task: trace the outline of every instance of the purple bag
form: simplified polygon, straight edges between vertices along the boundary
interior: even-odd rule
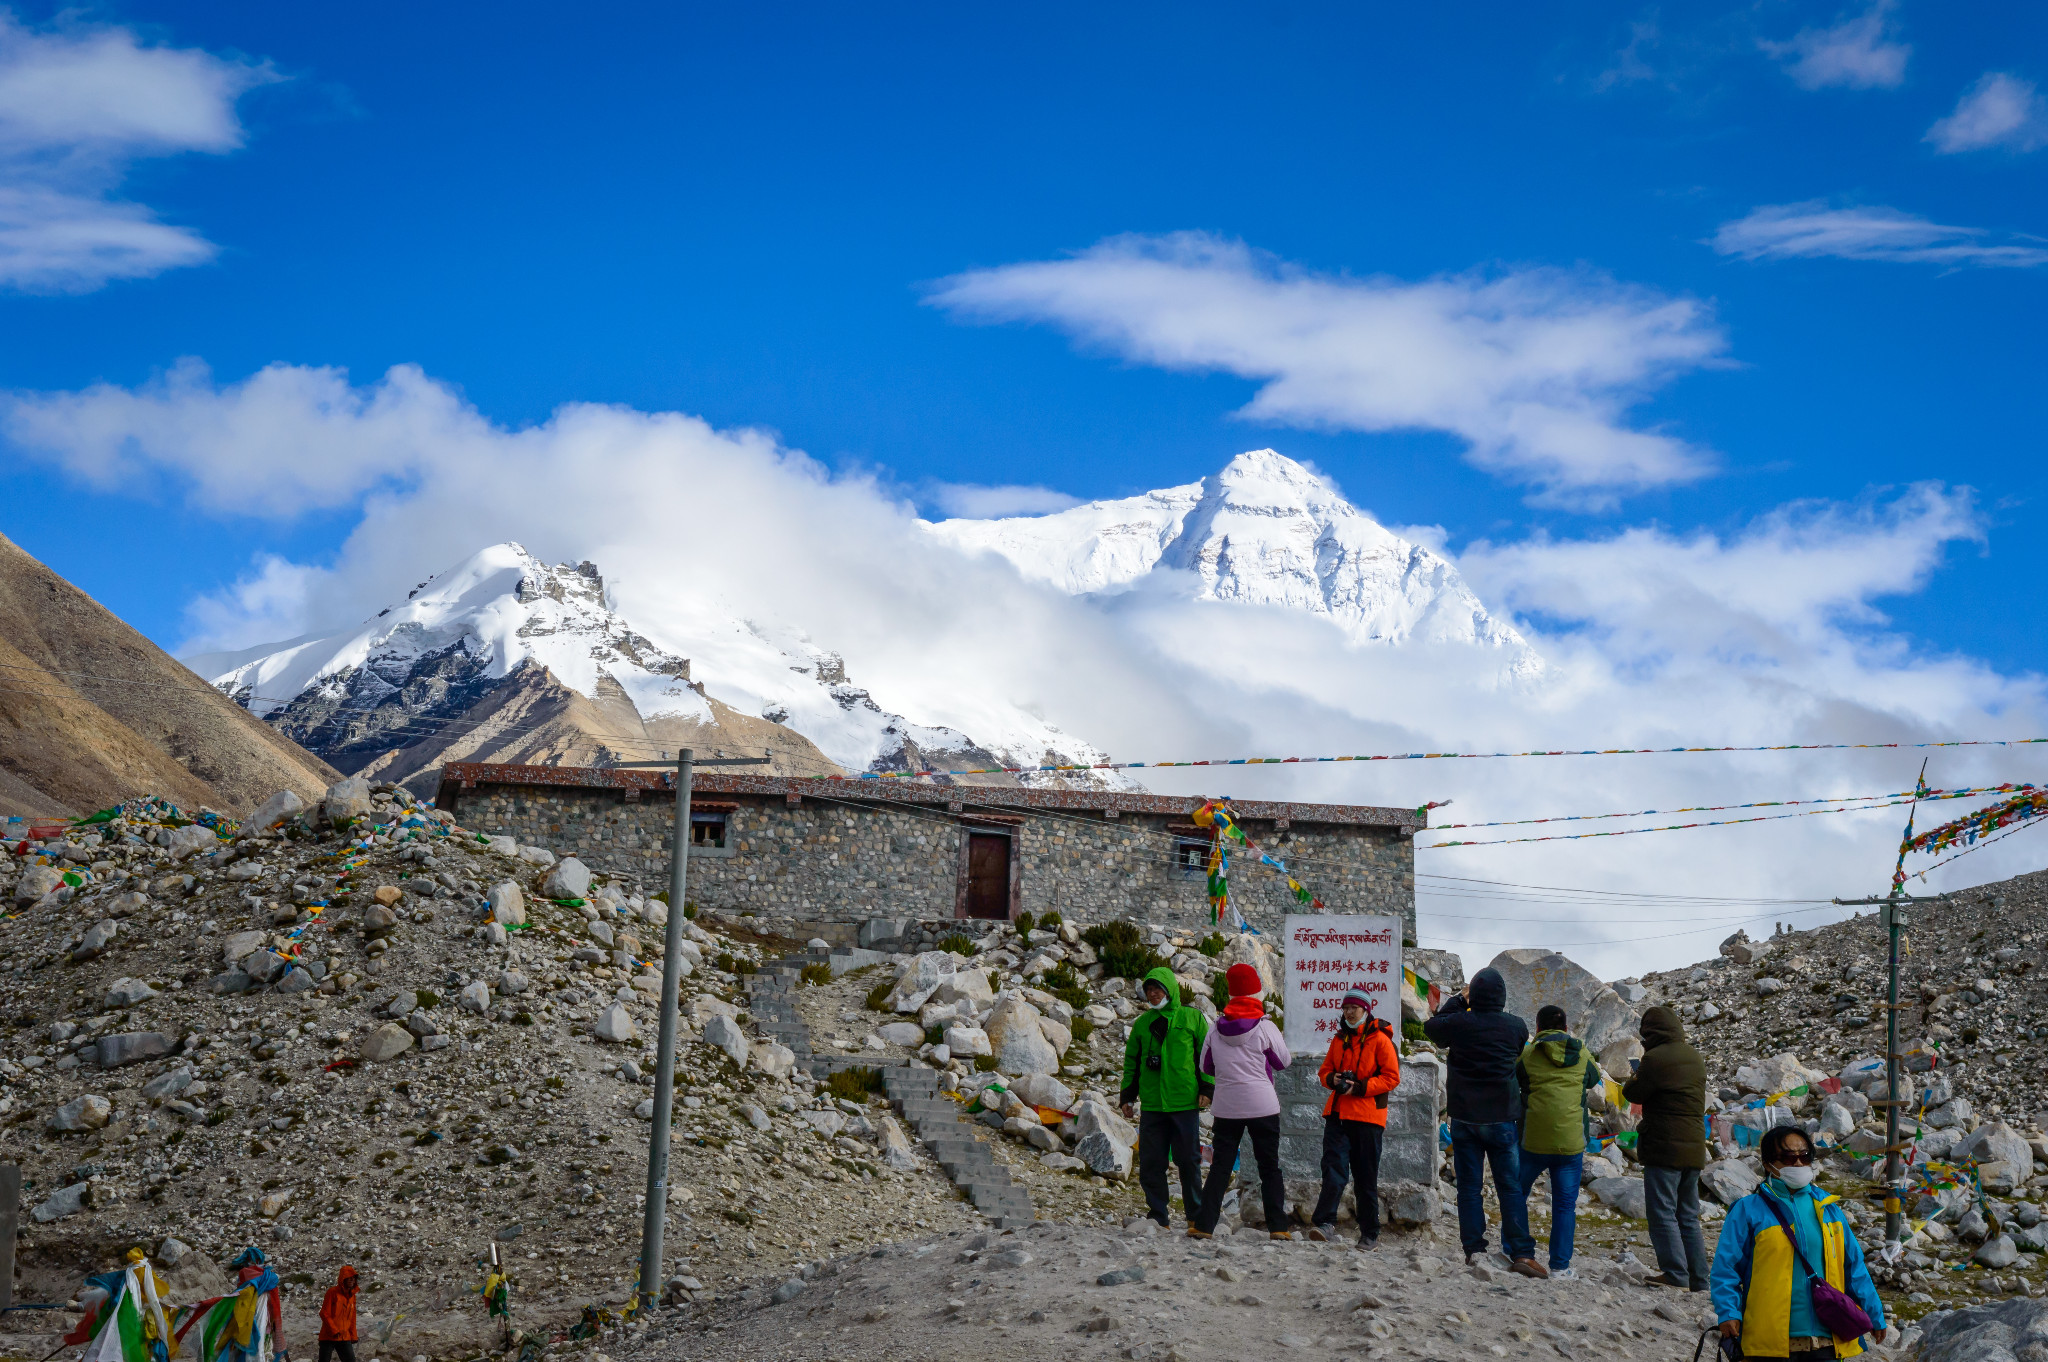
[[[1851,1297],[1827,1282],[1823,1273],[1815,1272],[1799,1243],[1793,1227],[1773,1197],[1760,1189],[1756,1194],[1761,1197],[1780,1225],[1793,1247],[1797,1261],[1810,1282],[1812,1307],[1819,1321],[1839,1341],[1852,1341],[1873,1330],[1873,1322],[1861,1306]]]

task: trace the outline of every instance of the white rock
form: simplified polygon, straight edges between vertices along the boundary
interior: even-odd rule
[[[923,952],[909,960],[884,1003],[887,1009],[900,1013],[915,1013],[930,999],[942,981],[958,970],[961,960],[947,952]]]
[[[1121,1116],[1116,1110],[1105,1104],[1091,1099],[1083,1099],[1075,1110],[1075,1131],[1077,1138],[1098,1132],[1105,1134],[1115,1142],[1129,1148],[1137,1143],[1137,1132],[1135,1126]]]
[[[976,1056],[992,1054],[990,1038],[983,1029],[963,1024],[956,1024],[947,1028],[944,1038],[944,1046],[949,1052],[949,1056]]]
[[[555,864],[556,858],[553,852],[545,848],[536,846],[520,845],[518,855],[521,860],[540,867],[548,867]]]
[[[103,998],[103,1009],[109,1010],[128,1007],[157,996],[157,991],[144,980],[128,977],[116,980],[109,986]]]
[[[1958,1161],[1973,1160],[1981,1164],[1995,1161],[2005,1163],[2010,1171],[2015,1185],[2023,1184],[2030,1178],[2033,1162],[2033,1152],[2027,1141],[2009,1126],[1998,1120],[1980,1126],[1954,1147],[1953,1156]]]
[[[821,1110],[806,1110],[799,1113],[800,1118],[810,1125],[821,1134],[829,1137],[837,1134],[847,1124],[845,1115],[835,1109],[828,1108]]]
[[[877,1028],[876,1034],[885,1044],[902,1047],[915,1047],[921,1044],[924,1038],[924,1028],[916,1023],[908,1022],[893,1022]]]
[[[769,1077],[783,1078],[793,1072],[796,1062],[795,1051],[780,1043],[764,1042],[750,1046],[748,1060],[750,1065]]]
[[[1055,1073],[1059,1067],[1059,1053],[1046,1038],[1042,1030],[1043,1017],[1031,1004],[1018,997],[1010,996],[999,1001],[982,1024],[998,1069],[1006,1074]]]
[[[516,839],[505,835],[493,835],[486,838],[486,846],[489,851],[509,857],[517,857],[519,849]]]
[[[492,914],[492,919],[496,924],[507,927],[523,924],[527,921],[523,892],[517,882],[507,879],[493,886],[487,894]]]
[[[57,1190],[33,1209],[32,1218],[38,1223],[46,1223],[76,1214],[85,1209],[91,1194],[90,1183],[79,1182]]]
[[[487,1012],[491,1003],[492,991],[483,981],[477,980],[465,985],[459,994],[458,1003],[464,1009],[480,1015]]]
[[[1058,1079],[1046,1074],[1029,1073],[1018,1076],[1011,1084],[1009,1089],[1025,1102],[1035,1107],[1043,1107],[1061,1111],[1071,1111],[1076,1100],[1074,1092]]]
[[[329,822],[339,824],[355,817],[370,813],[371,797],[368,780],[364,776],[356,775],[345,778],[329,787],[322,800],[321,808]]]
[[[941,980],[931,995],[932,1002],[970,1007],[977,1011],[993,1001],[994,993],[987,972],[981,969],[962,969]]]
[[[702,1039],[724,1052],[738,1065],[745,1068],[749,1052],[749,1040],[731,1016],[713,1013],[704,1024]]]
[[[887,1166],[900,1172],[910,1172],[916,1168],[916,1159],[908,1137],[893,1115],[883,1115],[879,1125],[879,1139],[883,1161]]]
[[[587,896],[591,881],[591,872],[585,864],[572,855],[557,863],[544,881],[543,895],[550,899],[582,899]]]
[[[263,946],[268,936],[264,931],[251,930],[232,934],[224,939],[222,949],[223,962],[228,965],[235,965],[252,952]]]
[[[1131,1170],[1132,1148],[1113,1139],[1106,1133],[1098,1131],[1082,1136],[1074,1145],[1073,1154],[1094,1173],[1113,1180],[1121,1180],[1129,1176]]]
[[[77,1132],[104,1128],[112,1118],[112,1105],[106,1097],[94,1094],[84,1094],[59,1106],[48,1123],[50,1131],[62,1133]]]
[[[360,1057],[369,1062],[383,1062],[396,1058],[414,1045],[416,1038],[406,1026],[396,1022],[387,1022],[368,1033],[359,1050]]]
[[[269,830],[298,815],[307,807],[304,800],[294,791],[288,789],[279,791],[267,799],[242,825],[243,833],[260,830]]]
[[[623,1003],[614,1002],[603,1010],[593,1027],[593,1034],[602,1040],[615,1043],[631,1043],[637,1041],[637,1030],[630,1014]]]

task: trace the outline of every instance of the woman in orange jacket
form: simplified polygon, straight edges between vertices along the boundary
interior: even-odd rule
[[[1322,1162],[1322,1188],[1309,1237],[1327,1241],[1336,1239],[1335,1217],[1346,1184],[1346,1154],[1360,1228],[1359,1249],[1369,1251],[1376,1248],[1380,1230],[1377,1181],[1389,1096],[1400,1082],[1400,1061],[1390,1025],[1372,1016],[1372,1003],[1364,993],[1354,990],[1344,998],[1338,1032],[1331,1042],[1319,1072],[1320,1081],[1330,1094],[1326,1102]]]
[[[343,1362],[356,1362],[354,1345],[358,1338],[356,1309],[357,1303],[358,1274],[352,1266],[344,1265],[339,1270],[337,1282],[326,1294],[320,1309],[318,1362],[330,1362],[333,1358]]]

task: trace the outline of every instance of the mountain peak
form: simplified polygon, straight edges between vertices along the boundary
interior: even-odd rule
[[[1075,594],[1121,590],[1160,571],[1192,574],[1198,598],[1287,608],[1327,617],[1358,642],[1460,642],[1513,649],[1518,672],[1541,666],[1511,625],[1492,616],[1448,560],[1426,547],[1398,536],[1349,503],[1330,480],[1270,448],[1236,455],[1220,472],[1192,484],[1090,503],[1045,516],[939,522],[930,531],[960,548],[1000,553],[1027,576]]]

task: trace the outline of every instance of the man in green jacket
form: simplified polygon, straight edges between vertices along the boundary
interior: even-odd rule
[[[1698,1292],[1708,1289],[1711,1267],[1700,1226],[1698,1184],[1706,1159],[1704,1108],[1706,1073],[1701,1055],[1686,1041],[1681,1021],[1670,1007],[1659,1005],[1645,1010],[1640,1027],[1645,1053],[1623,1090],[1624,1100],[1641,1107],[1636,1149],[1643,1172],[1650,1235],[1661,1272],[1645,1284]]]
[[[1546,1173],[1550,1176],[1552,1209],[1548,1265],[1551,1278],[1571,1278],[1576,1205],[1590,1124],[1583,1094],[1603,1081],[1601,1071],[1581,1040],[1569,1034],[1563,1008],[1546,1005],[1537,1012],[1538,1033],[1517,1062],[1516,1077],[1522,1093],[1523,1116],[1519,1160],[1519,1194],[1525,1205],[1536,1179]],[[1511,1258],[1534,1257],[1534,1238],[1530,1235],[1520,1244],[1504,1244]]]
[[[1179,1168],[1187,1223],[1193,1226],[1200,1206],[1199,1109],[1208,1105],[1214,1079],[1198,1072],[1197,1060],[1209,1028],[1203,1013],[1182,1004],[1180,983],[1169,968],[1159,967],[1146,975],[1141,989],[1148,1009],[1130,1021],[1120,1098],[1124,1117],[1132,1118],[1134,1100],[1143,1106],[1139,1115],[1138,1174],[1152,1220],[1168,1227],[1170,1208],[1166,1166],[1169,1153]]]

